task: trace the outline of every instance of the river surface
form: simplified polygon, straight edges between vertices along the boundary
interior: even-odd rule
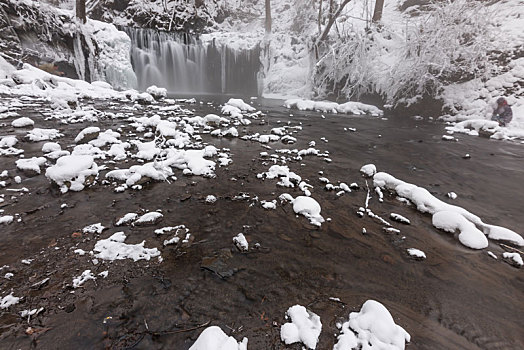
[[[369,207],[386,220],[393,211],[411,219],[411,225],[394,224],[401,234],[385,233],[382,224],[368,216],[361,218],[356,213],[366,200],[366,181],[358,170],[370,162],[399,179],[428,189],[436,197],[467,209],[485,221],[523,233],[524,145],[457,134],[458,142],[443,141],[444,124],[430,120],[416,120],[408,116],[386,114],[384,118],[324,114],[283,109],[281,100],[254,100],[254,106],[266,115],[239,129],[240,134],[269,134],[272,128],[284,125],[303,126],[295,135],[297,142],[291,145],[202,136],[205,142],[230,150],[232,165],[216,168],[216,178],[190,177],[176,171],[177,181],[145,183],[142,190],[115,193],[112,187],[99,184],[79,192],[59,193],[44,176],[24,177],[22,184],[6,188],[27,187],[30,193],[14,195],[1,188],[6,200],[0,207],[10,213],[20,213],[20,222],[0,226],[0,266],[9,265],[14,277],[0,281],[1,297],[11,292],[24,297],[19,304],[0,313],[0,349],[188,349],[206,325],[217,325],[238,340],[249,338],[248,349],[302,349],[299,344],[284,346],[279,337],[287,308],[299,303],[320,316],[323,326],[317,349],[332,349],[339,332],[335,323],[346,321],[350,312],[357,311],[368,298],[385,304],[396,322],[412,335],[406,349],[524,349],[524,272],[503,261],[501,255],[505,250],[493,240],[485,250],[466,249],[453,235],[433,228],[430,217],[399,201],[387,192],[381,204],[373,192]],[[323,217],[332,219],[316,229],[305,217],[295,215],[289,203],[268,211],[252,198],[271,200],[286,192],[294,196],[302,194],[298,189],[277,187],[277,180],[258,179],[256,174],[266,172],[273,163],[259,154],[280,149],[306,149],[312,140],[318,150],[329,151],[330,163],[315,155],[285,164],[313,186],[312,195],[321,205]],[[97,238],[86,234],[79,237],[72,234],[97,221],[110,228],[99,236],[103,238],[123,229],[128,236],[127,244],[146,240],[146,247],[159,247],[164,262],[124,260],[93,265],[88,257],[73,253],[74,248],[92,249]],[[56,121],[42,119],[37,107],[24,107],[17,113],[33,118],[37,127],[59,127],[66,136],[57,140],[65,148],[88,123],[57,125]],[[114,221],[125,213],[161,209],[165,216],[159,225],[142,227],[114,227]],[[158,227],[185,224],[195,239],[186,246],[162,247],[163,238],[152,233]],[[109,277],[86,282],[83,288],[71,289],[71,280],[88,268],[97,273],[109,269]],[[319,177],[328,177],[333,184],[357,182],[361,189],[339,196],[325,189]],[[259,242],[260,246],[244,254],[235,248],[231,239],[242,231],[252,246]],[[201,116],[218,112],[218,103],[182,105]],[[23,142],[16,147],[24,148],[26,157],[42,155],[40,143]],[[95,124],[103,129],[128,126],[126,120],[102,119]],[[0,157],[0,169],[19,174],[14,163],[16,157]],[[18,311],[42,307],[46,309],[29,321],[19,318]],[[129,103],[95,102],[96,109],[117,111]],[[425,252],[428,258],[422,261],[411,258],[405,249],[415,247]],[[9,117],[0,135],[16,133],[22,138],[27,130],[11,129]],[[216,204],[205,203],[205,197],[211,194],[217,197]],[[46,277],[50,279],[44,286],[30,286]],[[453,201],[446,196],[451,190],[459,196]],[[138,115],[154,112],[147,109],[132,112]],[[240,193],[249,194],[249,200],[238,199]],[[486,251],[494,252],[500,259],[492,259]],[[34,259],[28,266],[21,259]],[[28,336],[27,327],[36,331]]]

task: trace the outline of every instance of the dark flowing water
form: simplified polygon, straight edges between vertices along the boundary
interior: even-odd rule
[[[26,296],[22,303],[0,313],[0,348],[83,349],[188,349],[203,329],[197,326],[210,322],[239,339],[249,337],[249,349],[301,349],[301,345],[283,346],[279,332],[288,306],[303,304],[321,317],[323,328],[317,349],[331,349],[336,341],[336,322],[346,319],[368,299],[378,300],[388,308],[396,322],[413,336],[407,349],[524,349],[523,316],[523,272],[500,260],[503,249],[491,240],[489,248],[477,252],[462,246],[454,236],[434,229],[430,218],[386,194],[383,204],[373,198],[369,205],[375,213],[387,218],[392,211],[410,218],[411,225],[394,225],[402,230],[400,235],[384,233],[380,224],[369,217],[359,218],[356,212],[366,199],[365,182],[357,170],[368,162],[404,181],[427,188],[437,197],[450,202],[445,195],[452,190],[460,196],[452,203],[466,208],[489,223],[501,225],[522,233],[524,198],[521,193],[524,176],[524,145],[459,135],[459,142],[442,142],[443,124],[416,120],[403,116],[390,116],[386,119],[328,114],[323,120],[320,113],[289,111],[279,107],[280,102],[261,100],[259,108],[268,115],[239,130],[241,134],[258,132],[266,133],[283,123],[303,124],[296,144],[269,143],[272,149],[291,148],[305,149],[312,139],[320,150],[330,152],[331,164],[313,155],[287,165],[314,186],[313,197],[321,204],[323,217],[332,219],[317,230],[303,217],[296,217],[289,204],[270,211],[245,200],[233,200],[241,191],[268,201],[285,192],[299,196],[300,190],[276,187],[276,180],[259,180],[255,175],[268,170],[272,163],[264,164],[258,153],[268,150],[259,143],[237,139],[218,139],[203,135],[213,146],[231,148],[232,165],[216,169],[217,178],[187,177],[178,172],[176,182],[144,184],[144,190],[116,193],[101,184],[77,193],[58,194],[41,175],[22,182],[32,192],[0,204],[9,213],[21,213],[22,222],[0,227],[0,266],[7,263],[16,274],[11,280],[0,280],[2,296],[13,289],[16,296]],[[123,229],[128,236],[126,243],[146,242],[146,247],[161,246],[164,238],[154,235],[154,228],[185,224],[196,238],[190,247],[162,247],[163,263],[120,261],[95,266],[72,252],[77,246],[87,251],[96,243],[92,236],[73,238],[72,233],[97,221],[109,227],[103,238]],[[152,227],[113,227],[116,217],[142,209],[164,211],[163,223]],[[109,269],[109,278],[88,282],[73,294],[66,285],[88,267],[97,272]],[[320,170],[333,182],[359,183],[361,190],[338,197],[318,180]],[[260,249],[241,254],[232,246],[232,237],[242,231],[251,243],[260,242]],[[27,323],[13,311],[45,306],[45,311]],[[66,136],[57,142],[68,145],[85,124],[61,126]],[[405,251],[412,246],[426,252],[427,260],[413,261]],[[23,143],[27,156],[40,155],[41,143]],[[196,114],[218,113],[213,106],[196,104],[185,107],[196,109]],[[104,120],[99,123],[102,130],[128,124],[120,120]],[[34,118],[39,127],[52,127],[54,122],[38,119],[38,114],[28,110],[25,115]],[[14,158],[1,157],[0,168],[15,172]],[[203,201],[209,193],[219,199],[213,206]],[[39,288],[29,286],[49,276],[49,283]],[[28,337],[24,332],[28,326],[41,331]],[[19,263],[24,258],[36,259],[29,266]],[[498,262],[487,255],[488,249],[499,256]],[[23,132],[4,127],[1,133]],[[356,132],[344,131],[343,127],[356,127]],[[59,209],[66,202],[70,208]],[[339,303],[328,298],[341,298]]]

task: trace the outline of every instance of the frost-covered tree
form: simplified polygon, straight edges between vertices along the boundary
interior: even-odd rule
[[[463,0],[449,1],[431,4],[431,10],[407,23],[403,31],[392,31],[387,28],[369,28],[365,31],[352,28],[343,33],[339,39],[331,41],[329,47],[317,62],[315,79],[318,95],[324,95],[330,91],[337,91],[348,97],[368,93],[379,93],[388,103],[398,103],[426,95],[437,96],[444,83],[463,81],[488,74],[492,67],[488,54],[492,45],[493,26],[490,22],[490,15],[481,2]]]

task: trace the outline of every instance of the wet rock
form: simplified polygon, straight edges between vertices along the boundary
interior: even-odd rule
[[[68,305],[64,308],[64,311],[67,313],[69,313],[73,312],[76,308],[74,304],[70,304]]]
[[[237,269],[233,268],[230,262],[233,255],[229,249],[222,249],[214,254],[213,256],[203,257],[201,261],[201,268],[208,270],[214,273],[223,279],[233,276],[237,271]]]

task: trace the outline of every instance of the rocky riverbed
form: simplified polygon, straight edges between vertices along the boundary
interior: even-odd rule
[[[486,249],[469,249],[453,235],[433,227],[431,217],[388,190],[376,190],[372,180],[359,172],[363,165],[372,164],[397,178],[427,189],[432,196],[478,215],[483,221],[519,232],[523,226],[521,185],[524,173],[524,148],[519,144],[461,135],[451,141],[443,139],[444,124],[427,119],[393,115],[374,117],[295,111],[281,107],[282,101],[252,100],[253,110],[237,103],[224,112],[225,96],[136,104],[129,101],[81,100],[81,109],[64,112],[43,99],[0,97],[0,137],[15,136],[16,144],[1,147],[0,170],[1,217],[13,217],[10,223],[0,224],[1,298],[11,295],[18,301],[0,310],[0,342],[2,349],[43,348],[188,349],[207,325],[217,325],[238,340],[248,337],[250,349],[301,349],[301,345],[284,346],[279,333],[287,308],[299,303],[320,316],[323,326],[317,349],[331,349],[337,340],[337,323],[342,323],[369,298],[385,304],[396,322],[412,335],[408,349],[514,349],[524,347],[521,323],[523,279],[517,262],[502,255],[522,248],[514,242],[490,240]],[[49,174],[56,160],[49,152],[92,157],[97,174],[85,178],[78,192],[69,180],[57,185]],[[289,197],[307,196],[308,191],[322,211],[297,212]],[[20,152],[26,160],[35,157],[38,171],[17,166]],[[232,240],[241,232],[248,242],[248,249]],[[25,116],[35,122],[13,127],[13,121]],[[35,128],[57,132],[40,132],[41,138],[26,136]],[[410,254],[409,247],[422,251],[426,258]],[[391,215],[408,219],[410,224],[395,221]],[[156,174],[142,167],[151,162]]]

